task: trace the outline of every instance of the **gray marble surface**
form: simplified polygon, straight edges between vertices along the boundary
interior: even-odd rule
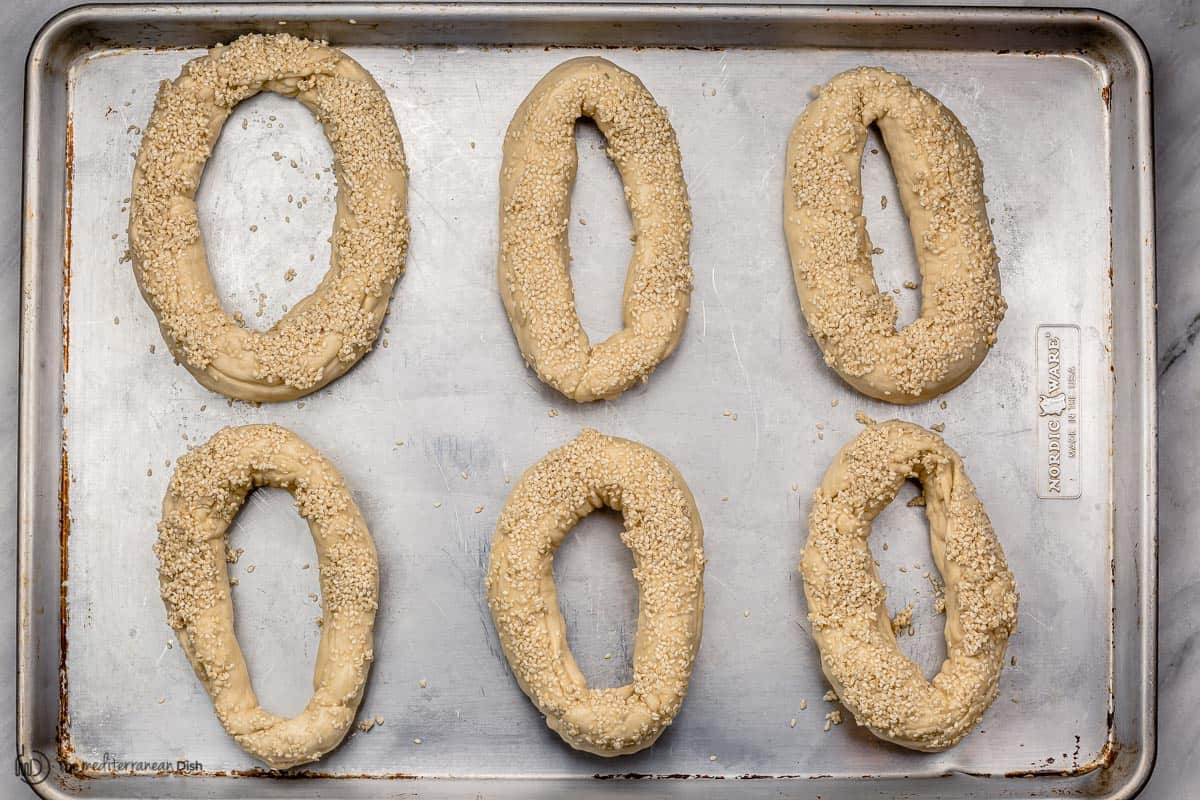
[[[1156,771],[1142,797],[1163,800],[1196,796],[1192,761],[1200,744],[1200,716],[1193,712],[1200,702],[1200,563],[1200,539],[1189,536],[1187,518],[1200,513],[1200,487],[1193,479],[1200,466],[1196,425],[1189,421],[1200,406],[1200,343],[1200,270],[1193,271],[1200,256],[1200,154],[1193,129],[1200,104],[1200,0],[1095,0],[1079,3],[1058,1],[1062,5],[1101,7],[1125,19],[1140,33],[1150,52],[1154,67],[1160,360],[1160,559],[1159,744]],[[0,515],[10,523],[0,527],[0,550],[11,554],[0,571],[0,618],[15,620],[15,496],[20,233],[21,117],[25,54],[37,30],[56,12],[73,4],[72,0],[3,0],[0,4],[0,94],[10,107],[0,118],[0,140],[9,143],[0,157],[0,184],[9,187],[0,197],[0,271],[11,288],[0,299],[0,420],[0,451],[11,454],[0,466]],[[0,697],[15,697],[13,639],[0,637]],[[0,741],[15,754],[13,705],[0,706]],[[0,771],[0,797],[24,797],[32,795],[5,769]]]

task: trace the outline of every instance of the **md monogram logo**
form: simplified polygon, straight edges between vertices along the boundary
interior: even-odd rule
[[[50,761],[41,751],[34,750],[31,755],[27,755],[23,746],[16,757],[15,776],[31,786],[45,781],[49,774],[50,768]]]

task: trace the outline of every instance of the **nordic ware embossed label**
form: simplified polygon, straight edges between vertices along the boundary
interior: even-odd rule
[[[1037,465],[1038,497],[1045,499],[1076,499],[1081,496],[1079,439],[1080,329],[1073,325],[1042,325],[1037,328],[1036,354],[1037,418]]]

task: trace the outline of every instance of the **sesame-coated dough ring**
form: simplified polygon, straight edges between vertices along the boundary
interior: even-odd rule
[[[277,770],[317,760],[340,744],[355,718],[373,657],[373,629],[378,603],[378,565],[371,535],[340,473],[320,453],[290,431],[276,425],[249,425],[222,429],[205,444],[179,458],[164,503],[155,552],[159,560],[160,588],[169,622],[202,684],[209,693],[221,724],[244,750]],[[284,488],[293,494],[299,514],[307,520],[316,546],[323,604],[322,632],[314,670],[314,692],[302,714],[289,719],[274,716],[259,706],[235,631],[227,555],[227,529],[252,489],[261,486]]]
[[[869,426],[839,452],[814,495],[807,540],[800,565],[813,637],[819,647],[823,672],[856,720],[881,738],[918,751],[939,751],[955,745],[982,716],[996,696],[1008,638],[1015,631],[1018,594],[999,542],[958,454],[937,435],[914,424],[894,420]],[[922,482],[934,563],[945,582],[945,599],[947,659],[930,683],[918,666],[899,651],[886,605],[886,590],[866,542],[872,523],[909,477]]]
[[[585,429],[575,440],[543,457],[523,474],[509,498],[497,524],[486,581],[488,601],[504,653],[522,690],[545,716],[548,725],[572,747],[605,757],[633,753],[650,746],[672,722],[684,700],[701,635],[703,608],[703,529],[695,501],[682,477],[667,459],[641,444]],[[620,538],[632,550],[639,593],[639,614],[633,659],[633,683],[617,688],[591,689],[568,648],[565,623],[558,604],[551,561],[567,532],[583,517],[603,505],[623,513],[625,526]]]
[[[667,114],[637,77],[602,58],[586,57],[563,62],[541,79],[515,113],[506,136],[500,179],[500,247],[498,269],[500,293],[522,354],[541,380],[577,402],[614,398],[651,372],[678,345],[688,314],[692,281],[689,259],[691,213],[676,136]],[[632,220],[634,247],[622,296],[624,328],[594,348],[579,321],[569,269],[568,224],[571,188],[578,168],[574,128],[581,115],[592,118],[607,140],[607,152],[620,172]]]
[[[341,52],[326,45],[286,35],[251,34],[189,62],[173,84],[163,81],[136,160],[130,208],[130,248],[137,281],[174,356],[208,389],[245,401],[282,401],[304,396],[335,380],[372,347],[384,317],[394,283],[402,271],[408,242],[407,172],[400,135],[384,92],[361,66]],[[225,122],[236,105],[263,90],[300,100],[322,125],[333,151],[337,193],[330,267],[317,290],[293,306],[268,332],[249,330],[221,307],[209,270],[194,199],[203,170]]]
[[[895,403],[914,403],[939,395],[961,383],[977,368],[996,341],[996,331],[1007,309],[1000,288],[997,257],[985,204],[983,169],[974,144],[957,117],[930,94],[911,85],[905,77],[877,68],[861,67],[840,74],[823,87],[793,127],[788,145],[784,219],[796,286],[809,330],[823,351],[826,363],[854,388],[871,397]],[[891,296],[879,291],[872,271],[872,245],[864,218],[860,166],[869,126],[876,123],[890,155],[903,209],[907,214],[922,278],[920,317],[897,332],[897,308]]]

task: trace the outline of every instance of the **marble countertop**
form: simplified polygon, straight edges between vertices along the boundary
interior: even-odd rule
[[[1160,508],[1159,721],[1157,769],[1141,797],[1164,800],[1195,795],[1191,762],[1200,747],[1200,716],[1193,711],[1200,702],[1200,537],[1191,538],[1187,520],[1194,512],[1200,519],[1200,435],[1191,416],[1200,409],[1200,348],[1200,268],[1200,205],[1200,150],[1194,130],[1200,101],[1200,0],[1091,0],[1087,2],[1054,1],[1028,4],[1100,7],[1121,17],[1136,29],[1149,48],[1154,70],[1154,125],[1156,169],[1159,312],[1159,462]],[[20,225],[22,106],[25,55],[35,34],[54,13],[75,4],[76,0],[7,0],[0,7],[0,96],[11,104],[10,112],[0,116],[0,140],[10,142],[0,159],[0,182],[10,188],[0,197],[0,270],[11,288],[0,300],[0,401],[0,451],[13,454],[0,465],[0,518],[16,520],[16,470]],[[0,550],[11,554],[0,569],[0,619],[15,620],[15,525],[0,526]],[[15,697],[13,639],[0,638],[0,697]],[[13,704],[0,706],[0,750],[15,753]],[[0,795],[29,796],[9,771],[2,771]]]

